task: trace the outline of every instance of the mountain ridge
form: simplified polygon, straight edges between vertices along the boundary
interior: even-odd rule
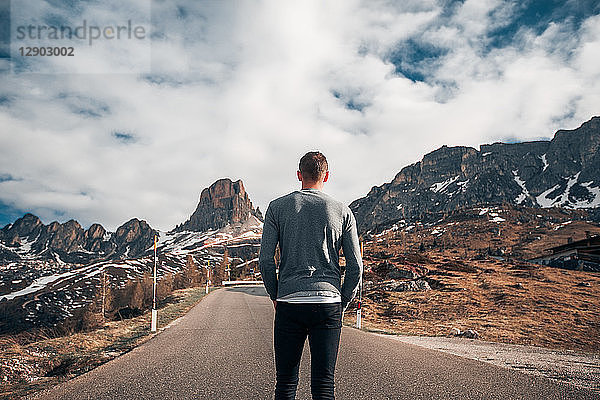
[[[352,202],[350,207],[356,216],[360,231],[378,230],[401,220],[414,220],[423,218],[425,214],[445,212],[471,206],[507,203],[533,207],[598,208],[600,204],[600,178],[597,173],[600,169],[600,117],[594,117],[576,129],[557,131],[552,140],[506,144],[499,142],[481,145],[479,150],[464,146],[444,146],[424,155],[421,160],[401,169],[390,182],[372,188],[367,195]]]
[[[40,218],[31,213],[27,213],[14,222],[3,227],[0,231],[0,260],[17,260],[22,257],[54,258],[57,254],[63,262],[86,263],[101,258],[118,258],[125,255],[133,257],[141,256],[152,243],[155,231],[145,221],[133,218],[118,227],[116,231],[112,233],[107,231],[101,224],[94,223],[85,231],[77,221],[72,219],[62,223],[55,221],[45,225]]]
[[[595,116],[574,130],[557,130],[552,139],[514,143],[498,142],[480,145],[479,150],[466,146],[443,146],[424,155],[421,160],[402,168],[390,182],[371,188],[367,195],[352,202],[349,206],[355,214],[360,232],[383,229],[401,220],[415,220],[433,213],[441,213],[472,206],[508,203],[524,206],[545,208],[550,207],[580,208],[598,210],[600,206],[600,178],[597,173],[600,169],[600,117]],[[85,231],[75,219],[63,223],[53,222],[46,226],[36,217],[29,213],[0,229],[0,260],[10,260],[19,256],[10,250],[17,247],[26,236],[43,234],[41,243],[30,247],[42,253],[44,245],[65,254],[76,253],[80,255],[67,261],[83,261],[85,252],[99,252],[113,257],[140,256],[152,245],[152,232],[157,233],[145,221],[134,218],[117,228],[122,234],[115,236],[99,224],[93,224]],[[262,222],[262,214],[258,207],[254,208],[241,180],[233,181],[229,178],[221,178],[202,190],[196,209],[187,220],[174,228],[171,233],[188,231],[199,232],[222,228],[229,224],[240,224],[252,216]],[[131,234],[139,238],[138,244],[130,238]],[[600,218],[600,212],[596,212],[595,218]]]
[[[0,229],[0,261],[10,262],[25,258],[41,258],[54,259],[58,257],[62,262],[75,263],[87,263],[103,259],[113,259],[136,258],[146,255],[152,247],[155,233],[160,235],[158,230],[154,229],[144,220],[133,218],[122,224],[113,232],[109,232],[100,223],[94,223],[84,230],[77,220],[71,219],[63,223],[55,221],[45,225],[40,218],[31,213],[25,215],[6,225]],[[251,217],[262,222],[262,215],[258,207],[254,208],[241,180],[233,181],[228,178],[222,178],[202,190],[196,210],[185,223],[178,225],[168,233],[188,231],[195,232],[202,232],[221,229],[229,225],[235,225],[239,231]]]
[[[252,208],[248,195],[241,191],[243,184],[238,180],[236,199],[226,195],[231,193],[217,190],[210,203],[220,207],[213,222],[219,223],[204,231],[185,230],[168,232],[155,230],[145,221],[134,218],[121,225],[113,232],[109,232],[99,224],[93,224],[85,231],[75,219],[63,223],[53,222],[46,225],[36,216],[29,213],[0,229],[0,310],[4,318],[0,326],[0,334],[25,330],[37,327],[53,327],[75,316],[81,316],[81,312],[97,303],[97,298],[105,285],[115,290],[123,290],[134,281],[138,282],[149,277],[154,267],[153,246],[155,234],[159,236],[157,251],[157,279],[168,287],[181,287],[186,279],[192,279],[186,273],[202,276],[206,269],[211,268],[210,279],[217,284],[227,278],[245,277],[254,279],[259,245],[262,231],[262,223],[259,219],[260,211]],[[197,207],[209,217],[213,214],[211,208]],[[227,179],[216,186],[234,184]]]

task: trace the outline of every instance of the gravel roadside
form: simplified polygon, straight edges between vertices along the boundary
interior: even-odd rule
[[[600,393],[600,354],[588,354],[571,351],[561,351],[529,346],[505,344],[472,339],[439,337],[432,337],[392,335],[391,337],[403,342],[460,356],[488,363],[505,368],[513,369],[567,383],[580,387],[591,389]]]

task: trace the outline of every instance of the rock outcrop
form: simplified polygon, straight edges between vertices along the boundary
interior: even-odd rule
[[[595,117],[575,130],[559,130],[551,141],[540,141],[509,144],[497,143],[481,146],[479,151],[469,147],[442,147],[424,156],[421,161],[403,168],[391,182],[375,187],[364,197],[353,202],[350,207],[355,214],[361,232],[385,228],[400,220],[418,220],[432,214],[447,212],[466,207],[506,203],[534,207],[554,207],[600,209],[600,117]]]
[[[176,227],[174,231],[205,231],[213,229],[219,229],[229,224],[236,223],[243,223],[252,215],[262,220],[262,216],[259,209],[254,209],[249,197],[244,188],[243,182],[240,179],[234,182],[227,178],[218,180],[209,187],[204,189],[201,194],[199,202],[195,211],[186,222]]]

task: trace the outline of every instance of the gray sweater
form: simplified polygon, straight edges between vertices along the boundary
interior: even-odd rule
[[[270,298],[274,300],[292,293],[305,293],[323,295],[340,294],[344,309],[355,296],[362,276],[362,263],[355,219],[353,214],[347,206],[321,191],[316,189],[301,189],[271,201],[266,211],[259,258],[259,266],[265,286]],[[341,273],[339,263],[339,251],[342,247],[346,262],[346,270],[343,285],[341,281]],[[278,278],[274,257],[278,243],[281,255]]]

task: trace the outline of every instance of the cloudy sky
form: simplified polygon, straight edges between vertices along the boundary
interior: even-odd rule
[[[43,221],[77,219],[85,228],[95,221],[112,230],[132,217],[144,218],[154,227],[165,231],[184,221],[195,208],[201,190],[219,178],[242,179],[253,202],[264,211],[269,201],[298,187],[295,175],[299,157],[307,151],[319,149],[329,158],[331,179],[324,190],[347,203],[366,194],[371,187],[391,180],[400,169],[444,144],[475,146],[490,142],[550,139],[557,128],[573,129],[600,112],[600,7],[596,1],[500,1],[492,0],[436,1],[317,0],[313,1],[97,1],[13,0],[11,10],[0,10],[1,33],[11,49],[0,48],[0,227],[29,211],[39,215]],[[51,41],[47,29],[37,32],[37,26],[80,26],[83,22],[103,28],[131,25],[143,27],[144,38],[98,39],[89,45],[90,37]],[[18,47],[49,45],[74,47],[75,56],[21,57]],[[33,24],[35,35],[22,38],[23,28]]]

